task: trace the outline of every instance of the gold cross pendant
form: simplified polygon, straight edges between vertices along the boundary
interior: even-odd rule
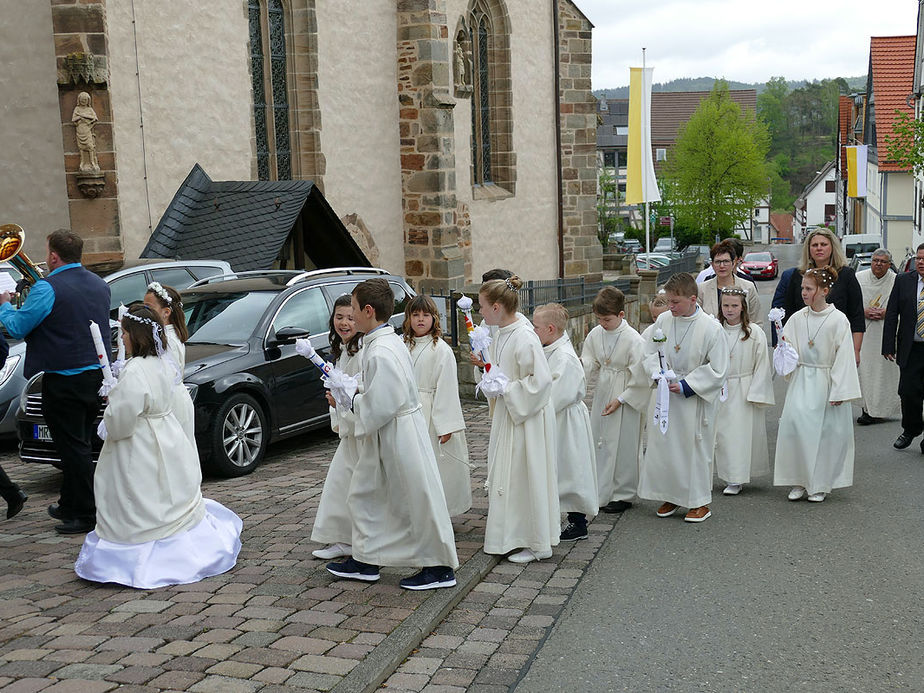
[[[679,352],[681,347],[680,346],[679,344],[675,344],[674,347],[675,352]]]
[[[815,346],[814,345],[814,341],[810,339],[808,342],[808,346],[811,347]]]

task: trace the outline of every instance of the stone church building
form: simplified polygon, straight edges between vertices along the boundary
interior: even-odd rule
[[[139,256],[182,183],[197,164],[215,181],[311,180],[373,264],[408,277],[419,289],[458,288],[494,266],[508,266],[525,278],[600,277],[603,256],[596,235],[596,113],[591,88],[591,23],[571,0],[212,0],[192,3],[175,0],[0,0],[6,30],[0,48],[0,91],[0,223],[16,222],[26,229],[29,253],[42,258],[43,236],[57,227],[71,227],[86,239],[86,264],[109,267]]]

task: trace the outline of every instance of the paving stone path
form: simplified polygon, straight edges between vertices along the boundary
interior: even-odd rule
[[[522,567],[481,552],[486,512],[484,484],[489,421],[484,403],[467,403],[465,409],[473,470],[474,508],[453,520],[460,562],[458,589],[427,592],[401,591],[397,581],[411,570],[383,569],[379,583],[366,584],[334,579],[310,553],[317,545],[308,541],[327,467],[338,441],[325,431],[274,445],[266,462],[250,476],[232,480],[205,479],[202,493],[234,509],[244,520],[243,549],[233,572],[194,584],[146,591],[89,583],[77,578],[72,568],[83,537],[59,537],[44,509],[57,498],[58,472],[46,466],[21,464],[12,444],[0,448],[0,463],[31,497],[24,510],[13,520],[0,522],[0,688],[7,693],[76,693],[180,691],[228,693],[312,690],[341,692],[374,690],[381,684],[389,690],[434,691],[504,691],[519,678],[612,526],[612,516],[602,516],[590,526],[590,539],[557,547],[551,559]]]

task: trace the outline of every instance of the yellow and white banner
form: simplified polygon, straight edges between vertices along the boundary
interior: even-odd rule
[[[630,71],[629,123],[627,165],[626,205],[660,201],[660,195],[655,175],[651,144],[651,93],[653,68],[644,68],[632,67]]]
[[[866,177],[867,179],[867,145],[861,145],[857,146],[849,146],[845,147],[846,151],[847,167],[848,176],[847,183],[847,193],[848,197],[858,198],[867,196]]]

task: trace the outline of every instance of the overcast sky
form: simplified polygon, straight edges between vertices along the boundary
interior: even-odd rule
[[[717,77],[746,82],[765,82],[772,76],[783,76],[789,80],[862,75],[867,73],[870,36],[912,35],[916,33],[917,0],[774,0],[768,3],[757,0],[574,0],[595,25],[593,33],[593,89],[617,87],[629,84],[629,66],[641,66],[641,48],[647,48],[647,65],[654,67],[653,80],[658,83],[681,77]]]

